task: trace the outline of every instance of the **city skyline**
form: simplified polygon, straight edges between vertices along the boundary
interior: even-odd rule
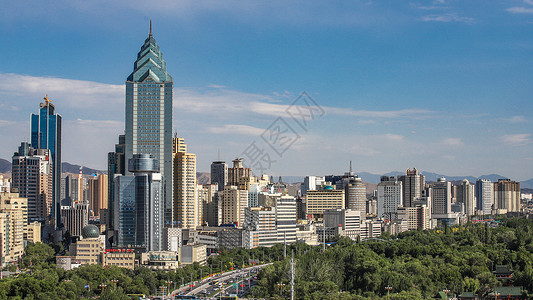
[[[9,58],[0,68],[0,134],[3,138],[0,157],[8,160],[21,142],[30,140],[29,116],[46,93],[63,117],[63,161],[105,170],[108,152],[112,151],[118,135],[124,133],[124,79],[129,73],[139,44],[147,37],[149,17],[154,21],[154,35],[165,54],[169,72],[174,76],[174,112],[173,129],[188,141],[190,151],[197,154],[198,171],[208,171],[212,161],[218,160],[218,149],[227,163],[237,157],[279,117],[291,119],[286,110],[302,91],[307,92],[324,110],[325,114],[302,129],[293,125],[300,137],[266,172],[275,175],[338,174],[347,171],[348,161],[353,160],[355,172],[384,173],[412,168],[453,175],[475,175],[498,173],[516,180],[533,178],[532,125],[527,113],[533,108],[531,86],[533,59],[533,4],[529,1],[510,1],[496,4],[480,2],[463,4],[452,1],[435,1],[425,6],[419,3],[389,4],[362,2],[324,7],[315,1],[303,6],[291,1],[283,13],[278,13],[282,3],[234,5],[184,1],[165,8],[158,3],[149,8],[144,3],[112,4],[97,9],[91,4],[63,3],[62,7],[43,7],[42,15],[36,15],[19,3],[9,4],[0,21],[5,43],[0,46],[0,53]]]

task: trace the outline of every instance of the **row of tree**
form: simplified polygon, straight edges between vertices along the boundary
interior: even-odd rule
[[[396,299],[412,299],[431,298],[441,291],[446,290],[450,295],[465,292],[474,292],[481,296],[486,296],[495,286],[508,285],[522,286],[526,291],[533,291],[533,222],[527,219],[504,219],[501,226],[493,228],[487,224],[472,224],[462,227],[446,228],[442,230],[417,231],[405,232],[395,237],[383,236],[383,241],[373,241],[355,242],[347,238],[337,237],[337,243],[322,254],[319,247],[307,249],[302,253],[300,245],[292,245],[290,251],[295,253],[296,268],[295,293],[297,299]],[[288,298],[290,294],[290,267],[289,260],[283,260],[263,269],[258,284],[252,289],[248,297],[279,298]],[[509,265],[515,274],[504,282],[497,279],[493,272],[496,265]]]

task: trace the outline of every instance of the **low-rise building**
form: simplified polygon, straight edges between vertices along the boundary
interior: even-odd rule
[[[103,267],[110,266],[115,266],[119,267],[133,270],[135,265],[135,254],[133,249],[106,249],[101,255],[101,261]]]
[[[174,270],[179,267],[178,258],[176,252],[170,251],[149,251],[151,252],[141,253],[141,265],[146,267],[152,270]]]
[[[190,245],[182,246],[179,250],[179,260],[182,265],[192,264],[197,262],[201,265],[206,265],[207,258],[206,253],[207,253],[207,249],[206,245],[197,244],[195,245]]]

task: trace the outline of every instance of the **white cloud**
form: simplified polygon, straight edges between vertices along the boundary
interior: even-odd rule
[[[531,143],[531,134],[511,134],[509,135],[504,135],[500,137],[501,141],[508,144],[517,146],[524,145]]]
[[[464,144],[464,143],[461,138],[446,138],[440,143],[447,146],[463,146]]]
[[[502,119],[505,121],[511,123],[526,123],[527,121],[527,120],[524,116],[518,115],[516,116],[511,116],[513,117]]]
[[[475,21],[473,18],[460,16],[455,13],[448,13],[444,14],[437,14],[427,15],[423,17],[422,18],[423,21],[428,21],[443,22],[447,23],[452,22],[457,22],[472,23]]]
[[[506,11],[507,11],[514,14],[533,14],[533,8],[525,7],[511,7],[506,9]]]
[[[217,134],[238,134],[258,136],[262,134],[265,130],[265,129],[246,125],[228,124],[221,127],[211,127],[207,128],[207,131]]]

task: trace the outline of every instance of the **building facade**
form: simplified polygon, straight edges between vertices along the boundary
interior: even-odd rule
[[[191,153],[187,153],[187,147],[183,140],[176,135],[173,140],[173,173],[174,199],[173,203],[174,211],[174,224],[177,224],[183,228],[194,228],[201,224],[201,207],[198,200],[196,178],[196,155]]]
[[[422,196],[422,192],[425,187],[425,178],[422,174],[421,175],[415,167],[413,170],[409,169],[406,170],[406,175],[398,176],[398,181],[402,182],[403,190],[403,206],[410,207],[414,206],[413,202]]]
[[[61,171],[62,127],[62,118],[60,114],[55,113],[55,107],[51,102],[47,95],[40,104],[39,114],[31,114],[31,147],[35,149],[48,149],[50,152],[52,176],[52,198],[51,221],[50,225],[55,229],[61,224],[60,215],[60,189]]]
[[[211,184],[217,184],[219,189],[217,190],[222,191],[227,184],[228,182],[228,165],[223,161],[216,161],[211,164]]]
[[[494,185],[490,180],[486,179],[477,179],[475,186],[475,194],[477,202],[477,210],[483,215],[490,215],[492,211],[492,206],[494,198]]]
[[[402,182],[397,180],[393,177],[386,176],[382,176],[380,182],[377,186],[377,215],[378,217],[390,220],[396,220],[398,217],[398,206],[403,206],[403,187]]]
[[[125,158],[126,162],[137,154],[151,154],[158,163],[158,171],[161,175],[162,195],[160,195],[164,211],[164,218],[161,223],[172,224],[173,211],[172,202],[172,120],[173,79],[166,70],[166,65],[162,53],[153,36],[150,24],[150,32],[137,56],[132,73],[127,78],[126,85]],[[125,175],[132,175],[128,170]]]

